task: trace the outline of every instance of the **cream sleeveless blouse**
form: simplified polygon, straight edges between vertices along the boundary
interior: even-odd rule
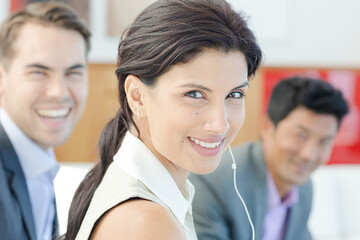
[[[97,221],[106,212],[117,205],[131,198],[139,198],[149,200],[159,204],[168,209],[177,219],[183,227],[186,235],[186,240],[197,240],[193,221],[191,203],[195,192],[192,184],[187,180],[183,191],[180,191],[173,179],[166,169],[141,140],[140,140],[128,132],[125,136],[121,147],[114,157],[114,162],[109,166],[101,183],[95,192],[80,228],[76,240],[82,240],[89,239]]]

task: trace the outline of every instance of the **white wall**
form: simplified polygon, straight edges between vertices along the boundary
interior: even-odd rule
[[[0,22],[2,22],[7,15],[8,10],[9,12],[8,1],[6,0],[0,0]]]
[[[360,166],[356,165],[332,165],[328,166],[323,166],[316,170],[312,176],[314,191],[313,206],[309,222],[309,227],[315,240],[360,240],[360,210],[359,206],[360,198],[360,191],[358,191],[358,186],[360,186]]]
[[[266,64],[276,66],[289,66],[296,65],[302,66],[349,67],[360,67],[360,1],[356,0],[270,0],[229,0],[236,9],[244,9],[251,17],[251,21],[260,43],[264,50],[266,59]]]
[[[343,67],[360,68],[360,1],[355,0],[240,0],[228,0],[237,9],[241,9],[250,17],[249,21],[257,36],[265,54],[265,66],[284,66]],[[119,38],[110,38],[105,35],[106,27],[106,1],[90,0],[90,10],[91,26],[94,36],[92,40],[92,50],[90,54],[90,62],[115,62],[118,42]],[[8,0],[0,0],[0,22],[5,17],[8,7]]]
[[[343,67],[360,68],[360,14],[358,14],[360,7],[360,1],[356,0],[270,0],[228,0],[236,9],[241,10],[250,17],[249,20],[250,25],[254,30],[263,49],[265,57],[264,64],[268,66],[297,66],[304,67],[308,66],[319,67]],[[92,11],[91,16],[97,21],[92,21],[92,27],[95,32],[94,37],[94,48],[90,56],[90,61],[113,61],[116,57],[116,47],[118,42],[118,38],[108,38],[104,36],[103,32],[106,27],[105,17],[106,11],[106,1],[91,0]]]

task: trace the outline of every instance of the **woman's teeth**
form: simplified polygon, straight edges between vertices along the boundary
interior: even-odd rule
[[[190,137],[190,138],[194,143],[206,148],[214,148],[218,147],[221,143],[221,141],[219,142],[214,143],[210,143],[204,142],[194,138]]]

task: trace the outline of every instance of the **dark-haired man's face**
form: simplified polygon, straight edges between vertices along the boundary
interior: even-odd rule
[[[338,127],[338,123],[335,116],[327,114],[318,114],[304,107],[298,107],[293,111],[275,127],[269,123],[263,135],[264,152],[266,161],[281,196],[283,196],[290,190],[293,185],[300,185],[306,182],[313,171],[329,159],[334,140]]]

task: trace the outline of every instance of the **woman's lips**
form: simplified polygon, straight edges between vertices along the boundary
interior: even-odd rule
[[[191,137],[189,137],[189,140],[195,151],[199,153],[200,155],[209,157],[217,155],[220,152],[222,148],[223,142],[225,138],[207,139],[208,140],[203,139],[199,139]]]

